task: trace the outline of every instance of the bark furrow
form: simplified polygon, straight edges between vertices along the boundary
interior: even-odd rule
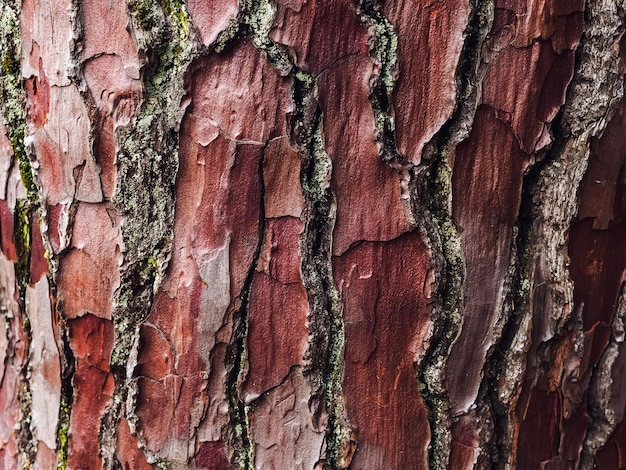
[[[421,2],[405,0],[109,0],[0,1],[0,315],[0,468],[329,469],[626,468],[625,327],[626,197],[623,0],[444,0]]]

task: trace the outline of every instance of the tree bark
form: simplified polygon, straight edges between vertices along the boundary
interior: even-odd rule
[[[0,335],[0,468],[394,469],[626,469],[626,348],[624,340],[626,309],[626,104],[622,99],[625,42],[622,38],[625,4],[620,0],[444,0],[212,1],[188,0],[1,0],[0,43],[2,57],[0,141],[0,306],[5,325]]]

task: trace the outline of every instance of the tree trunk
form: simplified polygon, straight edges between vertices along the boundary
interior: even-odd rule
[[[392,469],[626,469],[626,342],[626,103],[621,100],[626,44],[622,38],[623,0],[441,0],[437,1],[159,0],[1,0],[0,47],[2,56],[0,144],[0,303],[5,327],[0,335],[0,468]]]

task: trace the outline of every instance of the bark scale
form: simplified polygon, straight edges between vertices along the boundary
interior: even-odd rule
[[[624,318],[626,314],[626,176],[623,128],[624,2],[616,0],[411,1],[127,0],[2,0],[0,31],[2,57],[0,149],[0,303],[5,327],[0,335],[0,410],[0,461],[5,468],[298,468],[307,469],[452,468],[626,468]]]

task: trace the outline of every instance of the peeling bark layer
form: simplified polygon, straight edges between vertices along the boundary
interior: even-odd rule
[[[612,469],[626,467],[625,329],[626,305],[626,181],[623,85],[625,42],[621,38],[625,5],[619,0],[430,1],[178,1],[4,1],[1,8],[0,231],[0,468],[58,468],[334,469],[425,468]]]

